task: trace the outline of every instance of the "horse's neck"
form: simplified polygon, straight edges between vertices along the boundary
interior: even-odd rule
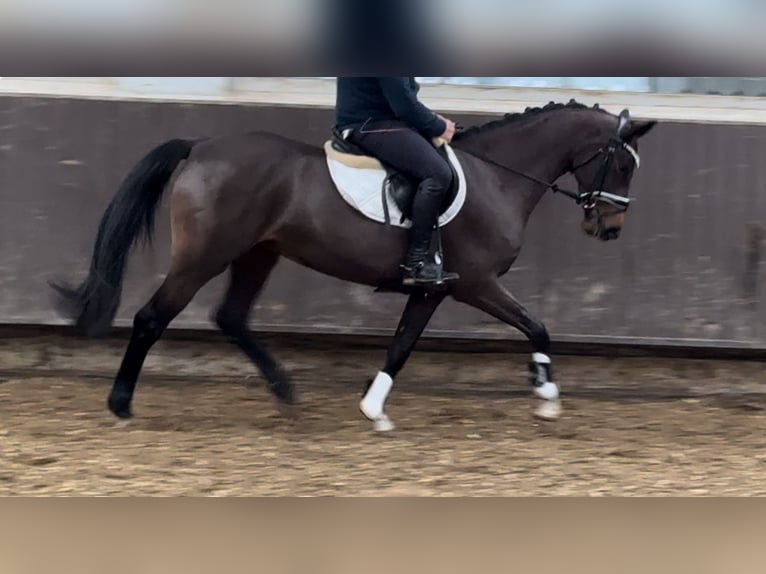
[[[568,143],[577,135],[578,128],[574,121],[564,121],[564,116],[553,113],[542,114],[537,118],[524,124],[501,126],[476,138],[476,145],[481,149],[481,155],[505,167],[526,173],[540,179],[551,180],[562,176],[570,162],[572,146]]]
[[[516,171],[546,182],[552,183],[564,174],[571,163],[572,143],[580,130],[579,122],[572,121],[560,114],[553,112],[541,114],[533,120],[520,125],[509,124],[505,126],[500,126],[477,135],[464,146],[465,150],[482,159],[487,159],[504,167],[492,166],[507,189],[515,194],[521,193],[525,194],[524,208],[525,218],[529,217],[546,191],[542,186],[513,172]]]

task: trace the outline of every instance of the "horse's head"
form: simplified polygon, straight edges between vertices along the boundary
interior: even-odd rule
[[[584,211],[584,216],[581,226],[584,232],[603,241],[617,239],[621,233],[626,212],[630,203],[629,190],[633,176],[640,163],[638,152],[638,140],[645,135],[657,124],[653,121],[635,121],[631,119],[628,110],[624,110],[617,119],[616,128],[614,122],[603,122],[599,128],[585,138],[574,154],[571,170],[578,182],[581,204]]]

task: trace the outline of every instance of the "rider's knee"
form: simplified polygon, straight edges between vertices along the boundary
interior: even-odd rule
[[[428,188],[439,194],[443,193],[450,188],[452,184],[453,176],[451,169],[445,165],[433,170],[430,176],[423,182],[429,182]]]

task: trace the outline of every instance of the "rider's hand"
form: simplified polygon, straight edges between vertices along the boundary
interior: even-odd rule
[[[449,143],[452,139],[455,133],[456,126],[454,122],[440,115],[438,116],[446,122],[447,126],[444,132],[439,137]]]

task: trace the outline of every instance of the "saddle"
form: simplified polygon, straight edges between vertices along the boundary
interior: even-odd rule
[[[386,224],[390,223],[386,195],[395,203],[402,215],[400,223],[411,219],[414,199],[420,183],[396,169],[371,156],[359,147],[345,139],[343,135],[337,129],[333,127],[331,140],[327,144],[335,156],[346,165],[362,169],[372,169],[383,170],[386,174],[381,191],[381,198],[385,212]],[[459,176],[454,166],[448,157],[445,146],[435,146],[438,152],[450,168],[452,175],[452,183],[445,194],[439,212],[439,216],[443,215],[457,197],[460,184]]]

